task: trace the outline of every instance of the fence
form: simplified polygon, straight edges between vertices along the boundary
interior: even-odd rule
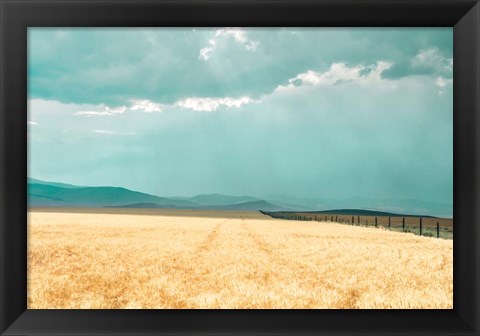
[[[329,222],[358,226],[383,228],[395,231],[409,232],[423,236],[433,237],[449,239],[453,239],[453,219],[431,217],[409,216],[384,216],[362,215],[340,214],[328,213],[292,212],[271,212],[259,211],[263,214],[274,218],[288,220],[306,221]]]

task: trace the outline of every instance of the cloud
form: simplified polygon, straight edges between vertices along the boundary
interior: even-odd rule
[[[443,89],[447,86],[451,84],[452,84],[453,80],[451,79],[447,79],[440,76],[437,78],[435,82],[436,86],[440,88],[438,92],[439,95],[443,95]]]
[[[162,110],[160,106],[160,104],[155,103],[149,100],[131,100],[132,104],[130,107],[130,110],[140,110],[147,113],[157,112],[161,112]]]
[[[277,93],[283,90],[289,90],[303,86],[331,86],[354,81],[362,85],[382,82],[382,73],[391,67],[391,63],[383,61],[378,61],[377,63],[369,65],[358,65],[349,67],[344,63],[333,63],[327,71],[323,72],[318,72],[311,70],[301,73],[294,77],[289,79],[286,86],[279,85],[272,93]],[[239,108],[244,105],[261,102],[261,100],[255,100],[246,95],[238,98],[226,97],[222,98],[200,97],[192,97],[177,101],[174,105],[196,111],[214,111],[223,106],[230,108],[234,107]]]
[[[73,115],[78,116],[112,116],[124,113],[127,109],[125,106],[123,106],[116,108],[111,108],[103,104],[101,105],[100,106],[101,110],[99,111],[90,110],[80,111],[74,112]]]
[[[453,69],[453,58],[448,58],[443,56],[438,48],[430,48],[432,49],[422,50],[411,60],[411,64],[412,68],[428,70],[433,70],[437,72],[444,73],[451,73]]]
[[[125,106],[115,108],[111,108],[103,104],[99,106],[99,110],[85,110],[74,112],[73,115],[78,116],[113,116],[122,114],[128,110],[133,111],[139,110],[145,112],[145,113],[160,112],[162,111],[160,104],[155,103],[149,100],[144,100],[130,99],[131,105],[129,108]]]
[[[228,108],[234,107],[238,108],[246,104],[250,104],[255,102],[259,102],[247,96],[242,97],[238,98],[227,97],[223,98],[209,98],[193,97],[178,101],[175,105],[185,108],[191,109],[195,111],[213,111],[217,110],[221,106],[225,106]]]
[[[209,46],[201,49],[200,52],[199,58],[207,61],[210,56],[210,54],[214,49],[216,45],[216,41],[213,39],[211,39],[207,42],[209,42]]]
[[[206,47],[200,50],[199,58],[203,60],[208,60],[212,52],[217,46],[217,40],[222,37],[231,37],[237,42],[243,45],[247,51],[255,52],[259,45],[259,42],[251,40],[247,37],[245,31],[239,28],[222,28],[216,30],[213,38],[208,41],[209,45]]]
[[[244,44],[245,48],[250,51],[255,51],[258,46],[259,46],[259,42],[257,41],[253,41],[247,38],[246,35],[245,31],[239,28],[224,28],[217,30],[215,34],[216,37],[225,36],[230,36],[234,38],[234,40],[242,44]]]
[[[379,59],[390,61],[396,65],[382,74],[384,78],[397,78],[418,74],[432,74],[433,82],[437,76],[450,77],[446,74],[422,69],[413,69],[410,64],[415,55],[422,49],[438,48],[440,54],[448,58],[452,58],[452,28],[384,29],[369,28],[356,29],[294,28],[295,35],[290,28],[255,28],[227,29],[201,28],[195,32],[190,28],[149,28],[115,29],[61,28],[69,34],[64,38],[57,38],[58,28],[36,28],[29,30],[30,51],[29,56],[29,99],[46,99],[86,106],[78,109],[84,111],[96,111],[99,104],[111,106],[130,106],[130,99],[145,99],[170,105],[185,97],[237,97],[244,96],[257,97],[267,94],[280,84],[287,83],[288,79],[309,69],[318,71],[334,62],[344,62],[349,65],[370,64]],[[209,43],[210,39],[217,42],[215,48],[209,51],[214,46]],[[246,38],[258,43],[244,43]],[[199,51],[207,47],[202,56]],[[237,51],[226,49],[228,45]]]
[[[301,86],[330,86],[353,81],[366,82],[373,82],[382,80],[381,76],[384,71],[390,68],[392,64],[384,61],[380,61],[375,64],[364,66],[366,65],[359,65],[350,67],[343,63],[332,63],[329,69],[323,73],[310,70],[289,79],[287,86],[279,85],[274,91],[279,91]]]
[[[92,133],[100,134],[113,135],[135,135],[135,133],[131,132],[117,132],[105,130],[99,129],[95,129],[97,130],[93,130]]]
[[[113,114],[109,112],[105,111],[102,112],[98,111],[80,111],[73,113],[73,115],[78,116],[112,116]]]
[[[452,79],[447,79],[440,76],[438,78],[437,76],[436,82],[435,82],[438,87],[443,88],[452,83]]]
[[[34,121],[27,121],[27,124],[30,125],[38,125],[38,123]]]
[[[424,50],[420,50],[410,62],[412,69],[416,69],[422,71],[432,72],[434,74],[439,74],[440,76],[436,77],[435,81],[435,85],[441,89],[438,92],[439,96],[443,94],[443,88],[452,83],[453,58],[444,57],[438,48],[432,48]]]

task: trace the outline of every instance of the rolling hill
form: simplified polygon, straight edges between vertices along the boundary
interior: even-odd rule
[[[263,200],[257,201],[243,202],[234,204],[218,206],[212,206],[212,209],[219,210],[247,210],[251,211],[255,210],[256,211],[260,210],[265,211],[288,211],[288,209],[278,206]]]
[[[169,206],[186,208],[187,207],[198,207],[195,203],[183,200],[173,200],[130,190],[125,188],[117,187],[61,187],[48,184],[28,183],[28,193],[30,206],[57,206],[90,207],[121,206],[136,203],[153,203],[162,206],[170,205]]]
[[[67,184],[52,182],[48,182],[30,178],[29,177],[27,186],[28,194],[28,202],[30,207],[112,207],[135,208],[156,208],[189,209],[234,210],[239,210],[256,211],[260,210],[269,211],[287,211],[293,209],[279,206],[258,198],[246,196],[233,196],[217,194],[202,194],[189,198],[160,197],[119,187],[102,186],[100,187],[84,187]]]
[[[396,214],[403,214],[451,218],[453,216],[452,205],[422,200],[408,199],[377,199],[366,197],[357,197],[339,200],[323,198],[305,198],[277,195],[269,195],[261,197],[224,195],[216,193],[208,194],[201,194],[191,197],[161,197],[120,187],[104,186],[90,187],[54,182],[49,182],[28,178],[28,199],[30,207],[110,207],[151,208],[194,209],[229,210],[295,211],[327,213],[342,213],[356,215],[365,215],[369,211],[375,212],[379,215],[384,214],[392,216]],[[344,209],[342,210],[328,210],[330,209]]]
[[[202,205],[213,205],[217,206],[222,205],[229,205],[247,202],[263,201],[260,199],[255,197],[247,196],[234,196],[219,194],[199,194],[199,195],[189,198],[189,200]]]

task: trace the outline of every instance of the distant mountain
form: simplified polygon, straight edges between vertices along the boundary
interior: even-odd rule
[[[160,197],[127,189],[120,187],[83,187],[60,183],[52,182],[47,182],[29,178],[27,187],[29,206],[33,207],[37,206],[54,207],[90,207],[155,208],[188,209],[236,210],[248,210],[255,211],[259,210],[270,211],[287,211],[293,209],[278,206],[254,197],[244,196],[233,196],[217,194],[203,194],[188,198],[172,198]]]
[[[365,209],[384,212],[395,213],[407,213],[411,215],[429,215],[439,217],[449,218],[453,217],[453,206],[451,204],[414,199],[377,199],[369,197],[353,197],[345,199],[337,199],[317,198],[313,199],[292,197],[280,195],[268,195],[263,197],[266,201],[280,205],[280,206],[293,208],[299,211],[317,211],[333,209]]]
[[[96,187],[79,186],[55,182],[49,182],[28,178],[28,194],[29,206],[62,207],[118,207],[192,209],[245,210],[284,211],[332,211],[328,209],[363,209],[359,211],[374,211],[393,214],[428,215],[438,217],[451,218],[453,214],[453,206],[449,204],[411,199],[377,199],[366,197],[356,197],[340,200],[321,198],[304,198],[276,195],[269,195],[261,198],[249,196],[234,196],[218,194],[200,194],[193,197],[160,197],[119,187],[104,186]]]
[[[357,197],[352,197],[338,202],[329,208],[349,208],[366,209],[396,213],[407,213],[413,215],[429,215],[437,217],[444,217],[449,218],[453,217],[453,206],[450,204],[414,199],[380,199]]]
[[[262,198],[269,202],[277,204],[284,207],[296,209],[300,211],[312,211],[317,210],[328,209],[330,204],[331,200],[328,200],[320,198],[315,198],[315,199],[295,197],[280,195],[267,195]]]
[[[127,204],[119,206],[113,206],[115,205],[109,206],[104,206],[107,208],[140,208],[144,209],[149,208],[158,208],[165,209],[178,208],[178,206],[170,205],[172,204],[167,204],[163,205],[154,203],[136,203],[132,204]]]
[[[287,211],[287,209],[274,205],[262,200],[262,201],[245,202],[226,205],[207,205],[196,207],[196,209],[215,210],[256,211],[262,210],[263,211],[269,211],[273,212],[278,211]],[[106,206],[109,208],[179,208],[181,207],[171,205],[169,206],[161,205],[153,203],[136,203],[134,204],[130,204],[119,206]],[[191,210],[191,207],[187,208]]]
[[[261,201],[261,199],[255,197],[247,196],[234,196],[219,194],[201,194],[187,199],[193,202],[203,205],[230,205],[239,203],[250,202]]]
[[[93,207],[120,206],[137,203],[154,203],[163,206],[181,207],[185,208],[189,207],[193,208],[199,205],[188,201],[168,199],[130,190],[125,188],[115,187],[61,187],[51,184],[46,184],[28,183],[27,187],[30,206],[62,206],[85,207]]]
[[[30,206],[46,207],[61,206],[68,206],[68,203],[60,199],[54,197],[44,196],[28,195],[28,202]]]
[[[260,210],[265,211],[288,211],[288,209],[275,205],[263,200],[255,201],[238,203],[229,205],[215,206],[209,206],[210,209],[221,210],[243,210],[256,211]]]

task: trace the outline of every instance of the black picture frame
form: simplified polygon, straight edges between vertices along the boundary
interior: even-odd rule
[[[346,334],[369,335],[479,335],[479,276],[479,253],[479,163],[480,37],[480,4],[473,0],[257,0],[175,0],[152,1],[146,0],[93,1],[89,0],[0,0],[1,45],[0,120],[0,226],[1,232],[0,335],[140,335],[145,334],[174,335],[231,335],[236,334],[267,335]],[[104,27],[138,26],[142,27],[213,26],[266,27],[288,26],[305,27],[405,27],[453,27],[454,33],[454,208],[455,228],[454,251],[454,309],[448,310],[27,310],[27,280],[26,276],[27,224],[26,198],[27,172],[27,27],[76,27],[81,26]]]

